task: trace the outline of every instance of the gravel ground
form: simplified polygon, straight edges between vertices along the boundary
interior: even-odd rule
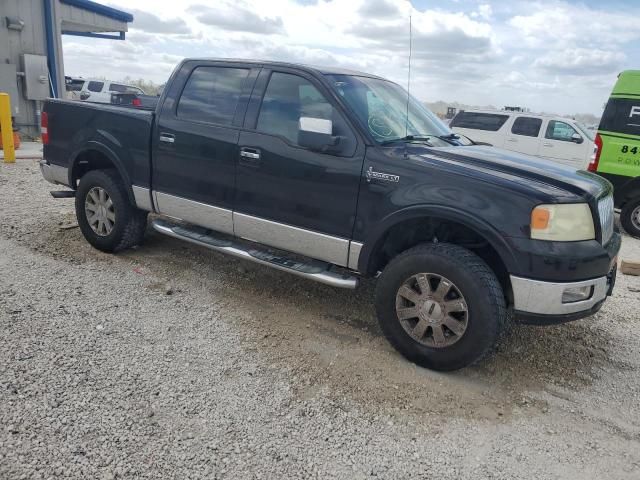
[[[515,327],[493,356],[477,366],[449,375],[420,369],[400,358],[381,336],[371,305],[373,283],[366,283],[356,291],[342,291],[233,259],[150,232],[144,246],[112,257],[90,248],[74,225],[73,200],[53,200],[34,160],[0,167],[0,479],[39,478],[239,478],[351,478],[640,479],[640,277],[619,275],[615,293],[599,314],[589,319],[551,328]],[[622,258],[640,260],[640,241],[624,237]]]

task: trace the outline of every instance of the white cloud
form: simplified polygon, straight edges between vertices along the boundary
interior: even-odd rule
[[[595,10],[584,5],[553,2],[549,4],[538,4],[532,13],[517,15],[510,19],[508,23],[520,32],[529,45],[548,49],[557,49],[579,44],[592,46],[617,45],[640,39],[640,31],[637,27],[637,4],[634,12],[632,5],[620,12],[606,8],[602,10]],[[606,7],[605,1],[602,7]]]
[[[134,9],[130,9],[128,12],[134,14],[135,22],[131,27],[135,29],[150,33],[173,34],[183,34],[190,33],[190,30],[186,23],[183,19],[176,17],[165,19],[163,19],[151,13],[142,10]]]
[[[220,2],[213,7],[197,4],[188,8],[187,12],[194,14],[199,22],[206,25],[232,31],[266,34],[285,33],[282,18],[278,16],[272,17],[263,17],[259,15],[249,6],[237,1],[235,4]]]
[[[622,52],[580,48],[570,48],[560,51],[552,52],[539,58],[534,62],[534,66],[555,73],[561,73],[575,75],[582,75],[599,74],[618,71],[623,63],[626,59],[626,55]]]
[[[493,10],[490,4],[481,4],[478,8],[477,12],[473,12],[472,15],[474,17],[478,17],[484,20],[489,21],[491,20],[493,14]]]

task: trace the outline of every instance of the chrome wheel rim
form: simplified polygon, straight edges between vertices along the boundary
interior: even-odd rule
[[[85,200],[85,212],[87,221],[93,232],[100,236],[108,236],[113,230],[115,223],[115,212],[112,200],[106,190],[100,187],[93,187],[87,194]]]
[[[631,216],[631,220],[632,224],[636,229],[640,230],[640,205],[639,205],[632,211]]]
[[[404,330],[415,340],[421,344],[433,348],[443,348],[453,345],[463,337],[468,325],[468,307],[463,295],[455,284],[443,276],[431,273],[419,273],[406,280],[399,289],[396,296],[396,311],[397,317]]]

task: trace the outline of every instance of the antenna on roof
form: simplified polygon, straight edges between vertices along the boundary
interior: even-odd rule
[[[411,65],[412,49],[412,17],[410,13],[409,22],[409,52],[408,67],[407,90],[406,115],[405,128],[405,136],[408,136],[409,116],[410,94]]]

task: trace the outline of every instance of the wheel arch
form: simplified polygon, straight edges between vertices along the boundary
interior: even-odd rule
[[[124,182],[129,200],[135,205],[135,200],[131,183],[130,177],[121,160],[115,152],[106,145],[97,141],[89,141],[81,148],[73,153],[68,175],[69,184],[75,189],[77,188],[77,183],[84,174],[92,170],[112,168],[116,170]]]
[[[392,233],[407,227],[414,228],[419,225],[428,224],[435,227],[440,225],[455,226],[460,228],[460,232],[485,241],[497,258],[495,260],[501,262],[497,269],[502,270],[501,281],[508,287],[508,272],[517,271],[517,261],[509,245],[500,232],[486,222],[467,212],[450,207],[432,205],[434,206],[419,206],[406,208],[396,212],[384,218],[367,237],[362,247],[358,261],[358,270],[363,274],[368,276],[373,275],[386,263],[381,257],[384,248]],[[432,241],[433,237],[429,238],[422,235],[410,239],[403,247],[401,251],[427,241]],[[448,241],[445,239],[437,239],[441,241]]]

